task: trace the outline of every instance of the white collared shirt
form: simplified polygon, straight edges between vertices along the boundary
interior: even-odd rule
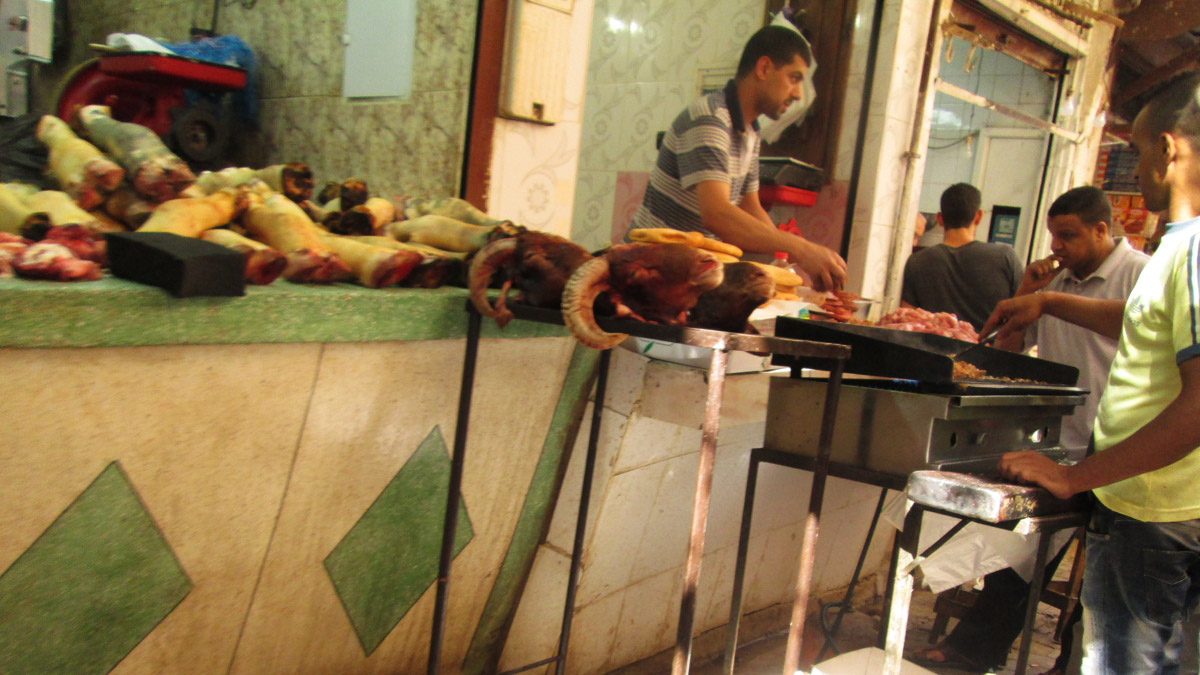
[[[1090,391],[1085,403],[1075,409],[1075,413],[1063,420],[1060,441],[1065,448],[1087,447],[1099,404],[1118,345],[1118,341],[1050,316],[1044,316],[1026,330],[1024,346],[1026,350],[1036,344],[1041,358],[1077,367],[1081,374],[1077,385]],[[1124,238],[1119,238],[1113,250],[1095,271],[1083,279],[1079,279],[1071,269],[1062,270],[1044,290],[1100,299],[1127,299],[1150,257],[1132,248]]]

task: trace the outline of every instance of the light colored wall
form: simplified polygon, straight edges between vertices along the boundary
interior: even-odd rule
[[[576,198],[576,176],[582,152],[580,138],[583,132],[584,90],[587,73],[589,33],[593,12],[593,0],[575,0],[570,25],[569,53],[563,56],[567,61],[563,111],[561,117],[551,126],[502,118],[496,119],[489,182],[487,211],[493,215],[510,219],[525,226],[571,238],[587,246],[586,242],[572,236],[572,213]]]
[[[413,89],[409,98],[350,101],[341,97],[345,2],[338,0],[291,0],[287,2],[220,3],[217,32],[238,35],[258,56],[261,131],[242,137],[238,161],[254,166],[293,161],[308,162],[318,182],[358,177],[366,180],[374,193],[382,195],[457,196],[463,155],[471,62],[474,49],[475,3],[446,0],[418,0]],[[67,68],[93,56],[86,44],[103,43],[110,32],[135,32],[172,42],[187,42],[190,26],[210,27],[214,3],[209,0],[68,0],[70,55],[63,62],[38,72],[40,98],[48,107],[54,86]]]
[[[584,557],[568,656],[568,673],[600,674],[670,648],[675,640],[696,475],[706,383],[705,371],[648,359],[621,348],[613,353],[589,515]],[[727,623],[736,550],[750,449],[763,445],[768,374],[731,374],[726,381],[695,624],[696,633]],[[766,463],[760,469],[748,561],[744,610],[748,612],[791,601],[798,563],[802,522],[807,510],[812,474]],[[582,430],[570,461],[547,541],[541,546],[506,646],[500,670],[532,663],[555,653],[574,533],[587,436]],[[814,572],[815,593],[838,588],[848,584],[880,489],[831,477],[828,482]],[[883,527],[878,531],[865,567],[868,574],[882,563],[891,534]],[[584,432],[590,419],[590,407],[584,418]]]
[[[1036,130],[1009,117],[954,98],[940,92],[936,96],[929,151],[926,160],[918,210],[926,212],[938,212],[940,194],[953,183],[971,182],[976,158],[980,150],[980,131],[989,128],[1019,128]],[[1048,120],[1052,114],[1056,85],[1050,77],[1012,57],[988,50],[979,50],[971,56],[973,65],[969,73],[965,68],[970,51],[966,42],[955,38],[952,62],[941,61],[939,76],[950,83],[1038,119]],[[1041,138],[1048,136],[1048,132],[1038,132]],[[1029,167],[1029,171],[1040,171],[1040,167]],[[969,136],[971,141],[961,140]]]
[[[591,249],[610,243],[614,230],[623,235],[656,157],[655,138],[658,131],[664,131],[683,108],[699,95],[699,68],[735,69],[744,43],[763,24],[763,0],[711,0],[689,3],[654,0],[647,2],[623,2],[619,0],[596,0],[591,25],[591,41],[579,152],[579,168],[571,231],[572,239]],[[618,184],[623,180],[637,184],[631,188]]]
[[[432,340],[411,342],[133,347],[85,349],[0,349],[0,369],[21,381],[41,383],[29,396],[6,397],[0,406],[0,517],[0,568],[7,571],[110,462],[118,462],[192,585],[184,598],[123,658],[114,673],[380,673],[424,673],[434,599],[435,563],[419,599],[370,656],[366,655],[323,563],[436,425],[449,448],[453,444],[464,340]],[[569,338],[482,340],[462,489],[474,536],[454,561],[445,641],[444,672],[458,672],[506,553],[543,447],[575,343]],[[34,607],[72,648],[95,639],[93,653],[105,650],[103,630],[54,624],[55,607]],[[70,556],[82,553],[63,546],[52,580],[67,587],[76,582]],[[426,503],[423,517],[431,531],[440,531],[445,497]],[[118,594],[143,583],[134,571],[113,577],[110,586]],[[510,370],[522,373],[522,411],[513,414]],[[106,598],[97,597],[92,612],[104,612]]]

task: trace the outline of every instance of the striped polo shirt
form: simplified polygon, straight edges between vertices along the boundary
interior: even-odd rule
[[[630,228],[670,228],[686,231],[698,231],[711,236],[702,224],[695,186],[702,181],[717,180],[730,184],[730,203],[739,204],[746,193],[759,191],[759,138],[757,121],[747,127],[743,118],[735,84],[731,79],[724,89],[699,98],[677,116],[665,136],[642,203],[635,214]]]

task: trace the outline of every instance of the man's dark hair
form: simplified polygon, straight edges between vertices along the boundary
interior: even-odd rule
[[[1194,149],[1200,149],[1200,72],[1192,71],[1171,79],[1149,102],[1144,109],[1148,131],[1155,136],[1161,133],[1170,133],[1184,137]]]
[[[953,184],[943,192],[940,198],[940,209],[943,227],[948,230],[966,227],[971,224],[980,208],[981,202],[981,192],[975,187],[966,183]]]
[[[1050,218],[1062,215],[1075,215],[1087,226],[1094,227],[1102,222],[1112,226],[1112,208],[1109,199],[1100,189],[1092,186],[1082,186],[1071,189],[1054,200],[1049,209],[1048,214]]]
[[[768,56],[776,67],[782,67],[792,62],[797,54],[808,64],[812,64],[812,55],[810,47],[797,31],[781,26],[770,25],[760,29],[751,36],[744,48],[735,77],[739,80],[750,74],[762,56]]]

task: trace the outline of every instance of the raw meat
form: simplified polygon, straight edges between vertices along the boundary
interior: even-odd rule
[[[101,269],[98,263],[77,258],[71,250],[60,243],[42,241],[30,246],[18,255],[13,266],[19,276],[35,279],[66,281],[88,281],[101,279]]]
[[[883,317],[875,324],[880,327],[917,332],[931,333],[969,342],[978,342],[978,334],[970,323],[961,320],[953,314],[943,312],[935,313],[920,309],[902,307]]]

